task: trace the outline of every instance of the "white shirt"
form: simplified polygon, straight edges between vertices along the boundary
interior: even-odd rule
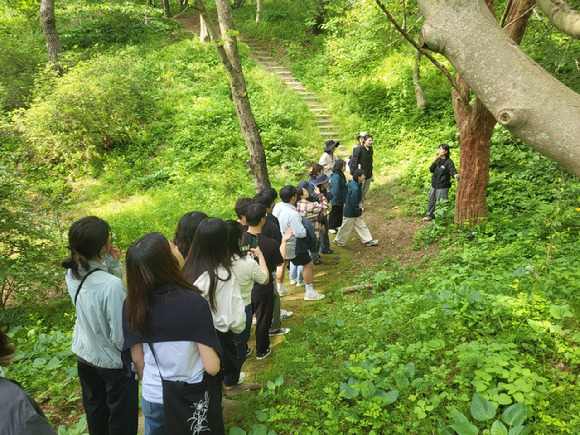
[[[224,281],[227,276],[227,271],[221,264],[216,271],[216,282],[217,286],[215,295],[216,307],[216,311],[212,311],[212,315],[215,328],[221,332],[226,332],[231,329],[234,333],[240,333],[244,331],[246,318],[245,311],[245,306],[241,296],[239,285],[237,281],[236,275],[232,273],[229,280]],[[203,297],[209,302],[208,292],[210,285],[210,278],[208,273],[204,272],[193,284],[199,288],[202,292]]]
[[[306,230],[302,224],[302,220],[299,214],[296,210],[296,207],[288,203],[276,203],[272,212],[273,215],[279,219],[281,234],[283,235],[289,227],[293,227],[293,235],[287,243],[286,254],[286,260],[293,260],[296,256],[296,241],[295,237],[302,238],[306,236]]]
[[[142,393],[144,398],[149,402],[163,404],[162,387],[161,379],[159,370],[160,370],[164,380],[179,381],[183,381],[189,383],[198,383],[203,379],[204,371],[202,359],[197,346],[197,343],[189,341],[182,341],[178,342],[162,342],[153,344],[160,367],[159,369],[157,364],[148,344],[143,344],[145,365],[144,369]]]
[[[263,271],[258,263],[250,256],[232,258],[232,268],[237,278],[240,289],[241,296],[245,307],[246,306],[251,303],[251,293],[255,282],[256,283],[263,284],[268,276],[267,271]]]

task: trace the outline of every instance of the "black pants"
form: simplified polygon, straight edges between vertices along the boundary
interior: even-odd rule
[[[337,229],[341,226],[343,221],[343,217],[344,205],[333,205],[328,219],[329,220],[329,224],[328,225],[329,229]]]
[[[256,329],[255,333],[256,337],[256,355],[260,356],[264,354],[269,346],[269,330],[272,323],[274,302],[274,296],[272,292],[265,294],[259,294],[257,295],[252,293],[252,307],[256,317]]]
[[[85,409],[90,435],[136,435],[138,428],[138,384],[136,380],[125,376],[122,369],[111,369],[97,368],[77,360],[78,375],[80,379],[83,397],[83,404]]]

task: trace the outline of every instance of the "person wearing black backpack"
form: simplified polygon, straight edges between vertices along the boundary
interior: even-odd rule
[[[362,194],[362,198],[360,204],[361,208],[363,205],[364,199],[370,188],[373,174],[373,139],[372,135],[368,134],[364,136],[362,146],[354,147],[352,157],[350,161],[352,175],[356,169],[362,169],[367,176],[361,186]]]

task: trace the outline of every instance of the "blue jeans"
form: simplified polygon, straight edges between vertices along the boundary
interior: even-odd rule
[[[299,282],[304,282],[303,275],[303,266],[297,266],[290,262],[290,277],[289,275],[290,280],[293,280]]]
[[[163,404],[148,402],[146,399],[142,398],[142,411],[145,418],[145,435],[166,435],[164,421],[164,413]]]
[[[242,366],[246,359],[247,342],[249,338],[251,330],[253,313],[251,304],[248,304],[245,308],[246,317],[246,321],[245,328],[243,332],[238,334],[234,334],[237,346],[238,354],[238,359],[240,370],[236,373],[230,374],[224,377],[224,383],[228,386],[235,386],[239,380],[239,376]]]

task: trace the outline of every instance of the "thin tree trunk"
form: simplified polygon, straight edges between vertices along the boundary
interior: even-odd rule
[[[318,0],[318,2],[315,11],[314,22],[309,28],[309,32],[316,35],[321,34],[323,30],[322,26],[324,23],[326,12],[326,8],[325,10],[327,0]]]
[[[262,0],[256,0],[256,24],[258,24],[260,20],[262,11]]]
[[[266,158],[260,135],[250,105],[238,50],[230,4],[228,0],[216,0],[218,19],[221,31],[222,39],[211,19],[203,0],[196,0],[197,8],[203,16],[215,47],[229,78],[232,95],[241,129],[243,135],[250,154],[249,165],[249,170],[253,175],[256,192],[271,186],[267,170]]]
[[[161,3],[164,10],[167,18],[171,18],[172,16],[171,14],[169,0],[161,0]]]
[[[46,41],[48,53],[48,59],[55,69],[62,72],[62,68],[59,63],[59,55],[62,51],[62,48],[56,26],[56,22],[54,10],[54,0],[41,0],[40,11],[40,21]]]
[[[420,66],[421,52],[418,50],[416,50],[415,55],[415,60],[413,72],[413,83],[416,95],[417,107],[418,110],[424,112],[426,105],[426,101],[424,93],[421,85],[420,78]]]

